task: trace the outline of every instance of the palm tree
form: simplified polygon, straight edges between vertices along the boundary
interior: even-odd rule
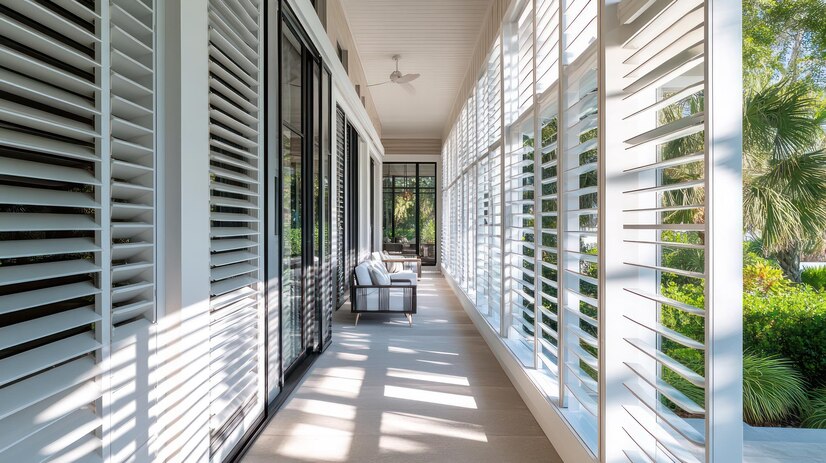
[[[822,248],[826,222],[826,153],[823,149],[823,137],[822,120],[815,115],[817,103],[804,84],[785,81],[781,81],[747,95],[744,102],[744,222],[746,231],[760,239],[764,252],[775,256],[787,276],[794,281],[800,281],[799,259],[801,252],[813,252]]]
[[[800,281],[799,258],[801,252],[813,252],[821,250],[826,229],[826,153],[823,149],[824,133],[821,126],[822,120],[815,115],[818,103],[804,84],[783,80],[746,95],[744,102],[743,134],[744,220],[745,231],[760,240],[764,252],[775,257],[788,277],[794,281]],[[695,134],[667,143],[660,152],[664,160],[703,151],[704,138],[702,134]],[[661,122],[666,123],[703,110],[704,103],[702,94],[697,94],[661,111]],[[663,206],[681,206],[703,204],[705,192],[700,188],[669,191],[663,197]],[[665,170],[662,180],[667,183],[678,183],[702,177],[702,164],[695,163]],[[703,223],[702,209],[682,209],[665,215],[664,221],[671,223]]]

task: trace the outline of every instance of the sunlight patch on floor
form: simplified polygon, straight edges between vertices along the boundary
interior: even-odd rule
[[[439,392],[405,387],[393,386],[385,386],[384,391],[384,396],[390,398],[415,401],[470,409],[478,409],[475,399],[471,396],[458,394]]]
[[[290,403],[289,408],[298,410],[308,414],[320,415],[347,420],[353,420],[356,416],[356,407],[354,406],[335,402],[310,399],[305,399],[295,398]]]
[[[461,439],[479,442],[488,442],[484,427],[469,423],[443,419],[420,415],[398,412],[386,412],[381,415],[381,434],[400,434],[431,435]]]
[[[453,375],[425,372],[396,368],[388,368],[387,376],[390,377],[415,380],[462,386],[468,386],[470,385],[467,377]]]

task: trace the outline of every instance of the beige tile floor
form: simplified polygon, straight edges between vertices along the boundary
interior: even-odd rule
[[[442,277],[425,273],[418,289],[419,309],[411,329],[402,315],[362,315],[358,327],[353,326],[354,317],[346,305],[336,313],[333,344],[317,362],[301,384],[269,424],[244,458],[245,463],[329,462],[390,463],[400,462],[501,463],[562,462]]]

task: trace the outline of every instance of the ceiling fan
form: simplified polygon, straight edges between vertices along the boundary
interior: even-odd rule
[[[395,70],[390,75],[388,81],[367,85],[370,87],[392,83],[398,84],[404,86],[408,90],[412,90],[410,83],[421,76],[417,73],[403,74],[399,71],[398,64],[399,66],[400,55],[395,55],[391,58],[395,61],[396,66]]]

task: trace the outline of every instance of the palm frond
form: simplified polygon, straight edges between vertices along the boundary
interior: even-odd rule
[[[747,95],[744,104],[744,117],[743,126],[745,155],[750,156],[765,156],[777,160],[811,149],[815,142],[823,136],[820,120],[814,116],[818,103],[804,84],[783,80]],[[754,159],[747,159],[748,163]]]
[[[765,250],[773,252],[798,246],[813,247],[826,230],[826,152],[819,150],[815,152],[791,155],[783,159],[767,161],[762,168],[748,170],[744,188],[744,220],[747,231],[761,237]]]
[[[770,252],[787,248],[795,244],[800,238],[800,231],[802,227],[796,206],[782,192],[767,186],[765,182],[754,180],[745,184],[743,194],[743,217],[746,231],[761,237],[763,248]]]

